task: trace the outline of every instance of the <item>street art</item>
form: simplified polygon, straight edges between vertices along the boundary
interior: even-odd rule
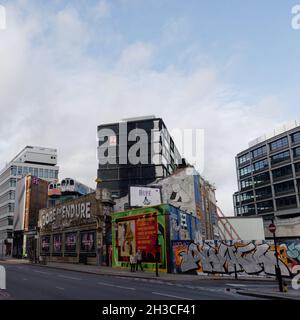
[[[173,255],[173,273],[180,273],[207,274],[213,273],[216,274],[227,274],[266,275],[275,275],[276,258],[275,253],[275,249],[273,241],[223,241],[213,240],[211,241],[201,241],[197,242],[191,241],[172,241]],[[299,253],[300,245],[300,241],[286,241],[278,244],[278,249],[279,265],[282,276],[289,277],[293,277],[295,266],[300,265],[300,258]]]

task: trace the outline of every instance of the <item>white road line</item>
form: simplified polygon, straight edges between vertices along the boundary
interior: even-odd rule
[[[60,287],[55,287],[60,290],[66,290],[64,288]]]
[[[165,296],[168,297],[180,299],[187,300],[194,300],[189,298],[183,297],[172,295],[166,294],[157,292],[152,292],[152,294],[157,295]]]
[[[111,284],[102,282],[98,282],[99,285],[101,285],[113,287],[124,289],[131,290],[136,290],[135,288],[122,286]]]
[[[21,280],[26,281],[29,279],[24,278]]]
[[[83,279],[69,276],[62,275],[58,275],[58,277],[65,278],[66,279],[77,280],[81,280]]]
[[[52,273],[42,271],[34,270],[32,271],[37,273],[50,275]]]

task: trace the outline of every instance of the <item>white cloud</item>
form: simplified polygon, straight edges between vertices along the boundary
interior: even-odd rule
[[[152,114],[162,117],[169,128],[205,128],[205,169],[203,173],[207,178],[216,184],[219,203],[226,213],[232,213],[232,194],[236,189],[235,164],[234,157],[236,153],[247,147],[247,142],[264,132],[266,128],[273,128],[281,119],[281,102],[275,97],[267,97],[257,98],[256,104],[250,106],[239,91],[224,85],[220,80],[219,69],[210,67],[205,68],[195,65],[194,69],[184,73],[173,65],[159,71],[151,67],[160,50],[153,43],[138,42],[124,46],[120,55],[111,68],[102,68],[103,57],[86,55],[87,45],[94,40],[94,30],[90,30],[88,26],[75,9],[67,8],[57,13],[49,13],[48,17],[38,15],[27,18],[20,15],[14,7],[10,7],[9,27],[5,32],[0,34],[0,142],[1,166],[26,145],[39,145],[58,148],[61,177],[73,176],[93,187],[97,169],[96,156],[96,129],[99,124],[118,120],[122,118]],[[109,41],[102,36],[101,41]],[[277,111],[274,117],[274,105]]]

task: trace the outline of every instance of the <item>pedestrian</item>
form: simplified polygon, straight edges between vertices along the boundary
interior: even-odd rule
[[[136,259],[134,254],[132,252],[130,255],[130,260],[131,272],[134,272],[135,271],[136,263]]]
[[[138,250],[135,257],[136,257],[136,271],[138,271],[138,266],[140,266],[141,270],[142,271],[143,271],[142,262],[142,254],[140,250]]]

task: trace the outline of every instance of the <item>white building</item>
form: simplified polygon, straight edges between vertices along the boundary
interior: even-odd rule
[[[15,204],[15,193],[17,180],[28,174],[41,178],[48,181],[51,181],[58,178],[59,167],[57,165],[57,150],[53,149],[40,147],[26,146],[23,150],[12,159],[0,172],[0,256],[11,255],[12,249],[12,240],[13,224]]]

